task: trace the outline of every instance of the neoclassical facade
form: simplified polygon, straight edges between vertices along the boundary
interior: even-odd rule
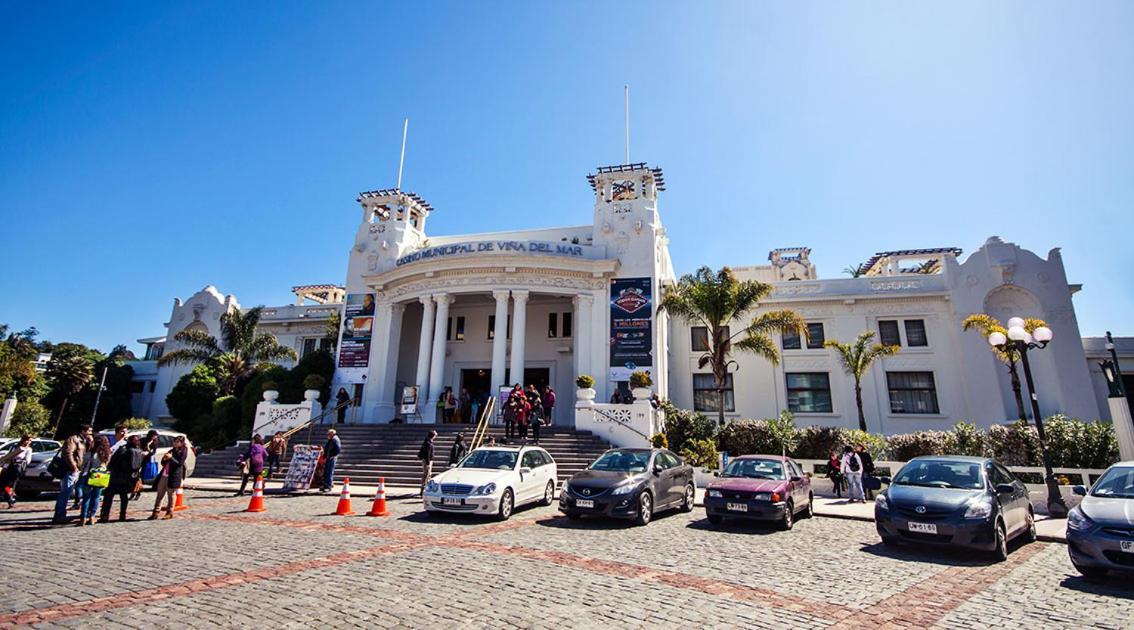
[[[586,177],[594,197],[590,223],[569,227],[441,236],[426,231],[435,210],[419,195],[390,188],[359,194],[359,217],[343,285],[296,286],[296,304],[265,308],[262,326],[302,355],[325,345],[326,320],[336,311],[343,315],[333,389],[346,388],[358,399],[357,421],[379,424],[400,418],[427,423],[441,421],[433,404],[446,388],[493,396],[510,383],[550,385],[559,393],[555,422],[573,423],[574,381],[579,373],[595,376],[598,400],[606,401],[636,369],[651,372],[656,392],[683,407],[712,411],[717,403],[710,374],[697,366],[704,349],[705,330],[657,312],[658,297],[675,276],[658,202],[665,188],[662,170],[642,164],[602,167]],[[792,308],[807,319],[810,337],[776,337],[783,356],[778,365],[740,353],[724,403],[727,417],[768,417],[789,409],[801,424],[858,425],[852,383],[823,339],[850,341],[865,329],[902,350],[878,361],[863,379],[864,407],[870,430],[891,433],[950,426],[962,418],[986,425],[1012,419],[1016,413],[1007,373],[977,333],[961,331],[961,322],[972,313],[1045,318],[1055,333],[1055,341],[1032,361],[1042,411],[1105,418],[1087,363],[1071,297],[1080,286],[1068,282],[1058,248],[1044,257],[993,236],[967,257],[957,247],[881,252],[867,259],[858,277],[820,278],[806,246],[771,250],[766,265],[732,267],[740,277],[770,283],[775,290],[762,309]],[[165,337],[146,338],[148,360],[135,365],[141,391],[135,401],[137,412],[159,419],[167,416],[164,397],[188,367],[156,367],[154,360],[183,328],[196,327],[217,334],[220,314],[240,304],[210,286],[183,302],[176,299]],[[403,393],[416,385],[422,401],[410,415],[402,407]]]

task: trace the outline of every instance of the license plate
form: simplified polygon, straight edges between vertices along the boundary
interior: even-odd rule
[[[456,498],[449,498],[445,497],[447,498],[442,498],[442,505],[462,505],[462,499]]]
[[[587,499],[576,499],[576,507],[583,508],[594,508],[594,501]]]
[[[726,509],[730,511],[744,512],[748,512],[748,505],[744,503],[726,503]]]
[[[1121,551],[1134,554],[1134,541],[1120,541],[1120,547]]]
[[[908,522],[908,531],[931,534],[937,534],[937,528],[935,524],[928,523]]]

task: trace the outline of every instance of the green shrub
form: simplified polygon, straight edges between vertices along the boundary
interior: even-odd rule
[[[1055,467],[1082,468],[1104,468],[1118,460],[1117,443],[1112,424],[1099,422],[1087,423],[1061,414],[1057,414],[1043,420],[1051,464]]]
[[[862,444],[876,462],[885,459],[885,454],[887,441],[885,437],[878,435],[865,432],[859,429],[845,430],[843,436],[847,444],[852,445]]]
[[[18,402],[9,424],[4,433],[6,437],[18,438],[27,435],[52,437],[46,435],[51,426],[51,414],[49,410],[38,402],[31,400]]]
[[[192,436],[192,428],[198,418],[211,412],[213,403],[219,394],[220,389],[216,377],[215,369],[208,364],[203,363],[194,367],[190,373],[181,377],[165,399],[170,413],[175,419],[175,428]]]
[[[691,411],[678,408],[666,399],[661,404],[661,409],[665,415],[665,433],[671,450],[679,453],[688,440],[707,439],[714,439],[716,430],[716,423],[700,412]]]
[[[832,452],[841,453],[846,441],[842,427],[820,426],[808,426],[797,431],[796,446],[790,453],[793,457],[804,459],[812,459],[825,460],[829,458]]]
[[[685,459],[686,463],[694,467],[714,469],[718,468],[718,454],[713,440],[709,439],[694,439],[687,442],[685,446],[680,452],[681,457]]]
[[[662,448],[669,449],[669,444],[668,439],[665,433],[658,432],[652,435],[650,439],[652,445],[656,448]]]
[[[648,373],[644,371],[635,371],[630,376],[629,383],[631,388],[647,388],[651,387],[653,383],[652,379]]]
[[[777,448],[777,452],[788,453],[794,451],[798,440],[798,432],[794,423],[794,416],[787,410],[781,412],[777,418],[767,420],[769,429],[771,432]]]
[[[123,426],[128,430],[146,430],[151,428],[152,424],[148,418],[131,417],[115,424]]]
[[[937,431],[921,431],[912,433],[893,435],[886,438],[888,459],[895,461],[906,461],[921,456],[954,454],[955,448],[954,436],[951,432]]]
[[[720,429],[717,438],[719,449],[733,456],[752,454],[780,454],[780,442],[770,421],[766,420],[740,419],[730,422]]]
[[[582,374],[577,377],[575,381],[577,387],[581,389],[586,389],[593,388],[595,384],[595,379],[591,376],[586,374]]]
[[[975,424],[970,422],[960,421],[952,428],[953,444],[953,454],[971,456],[984,456],[986,451],[986,436]]]
[[[1040,465],[1041,461],[1039,440],[1035,428],[1022,419],[1010,424],[1004,425],[992,425],[986,433],[986,441],[989,454],[1002,463],[1009,466],[1035,466]]]
[[[307,375],[303,380],[304,388],[308,390],[319,390],[327,383],[327,379],[321,375],[312,373]]]

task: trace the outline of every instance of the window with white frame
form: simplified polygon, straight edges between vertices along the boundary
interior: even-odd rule
[[[933,372],[926,371],[920,372],[908,371],[910,372],[886,372],[890,401],[891,413],[900,414],[936,414],[940,413]]]
[[[833,413],[833,405],[830,384],[829,374],[824,372],[787,372],[785,376],[787,392],[788,410],[795,413]]]
[[[702,412],[715,412],[719,411],[718,396],[715,379],[712,374],[693,374],[694,410]],[[733,384],[733,375],[728,373],[723,393],[724,401],[724,411],[729,412],[735,411]]]

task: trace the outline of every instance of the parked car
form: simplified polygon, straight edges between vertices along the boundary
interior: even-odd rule
[[[57,450],[61,447],[61,443],[54,440],[43,438],[34,438],[30,444],[34,458],[36,454]],[[7,454],[19,443],[19,438],[5,438],[0,441],[0,458]]]
[[[892,479],[883,476],[880,481],[891,485],[875,499],[875,517],[877,530],[885,545],[894,545],[901,541],[959,546],[991,552],[997,561],[1007,559],[1007,542],[1018,536],[1030,542],[1036,539],[1035,519],[1027,488],[1004,466],[992,459],[960,456],[928,456],[911,459]]]
[[[535,502],[545,505],[552,505],[557,479],[557,465],[546,450],[533,446],[481,447],[471,452],[455,467],[435,476],[427,482],[423,498],[426,513],[469,513],[495,516],[500,520],[507,520],[518,506]]]
[[[1079,572],[1087,577],[1097,577],[1105,575],[1108,570],[1134,571],[1134,461],[1127,461],[1110,466],[1088,491],[1084,486],[1074,486],[1074,492],[1084,497],[1081,503],[1069,512],[1067,523],[1068,552],[1072,563]]]
[[[776,521],[782,530],[792,529],[796,513],[806,518],[813,516],[813,495],[810,479],[793,459],[770,455],[747,455],[732,459],[723,472],[706,489],[704,505],[708,519],[713,524],[721,523],[725,517]]]
[[[60,442],[54,440],[42,438],[36,438],[31,442],[32,454],[32,460],[21,477],[16,487],[17,495],[22,498],[33,498],[42,492],[56,490],[58,486],[58,481],[53,479],[46,471],[47,465],[61,446]],[[0,456],[6,455],[18,443],[18,439],[5,441],[0,447]]]
[[[560,495],[559,510],[572,519],[585,515],[596,515],[632,519],[639,525],[648,524],[655,512],[676,507],[686,512],[692,511],[694,503],[693,469],[673,453],[665,449],[637,449],[613,449],[606,452],[584,470],[574,475],[565,483]]]

